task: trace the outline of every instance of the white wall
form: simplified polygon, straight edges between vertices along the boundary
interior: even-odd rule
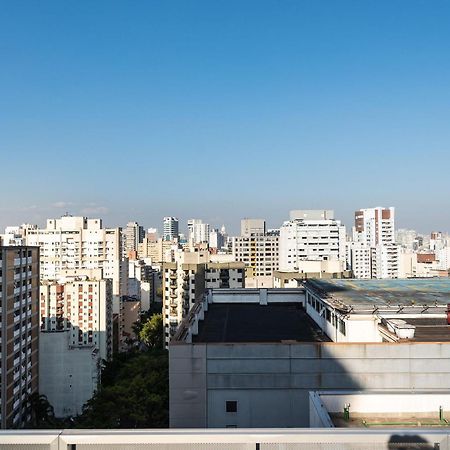
[[[97,386],[98,374],[97,368],[98,356],[94,356],[92,347],[68,349],[69,332],[41,332],[39,340],[39,390],[40,394],[46,395],[55,412],[56,417],[62,417],[73,416],[81,413],[84,403],[91,398]]]

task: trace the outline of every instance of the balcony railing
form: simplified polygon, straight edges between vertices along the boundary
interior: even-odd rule
[[[9,430],[0,432],[0,449],[5,450],[22,450],[26,446],[34,450],[103,450],[107,449],[122,450],[164,450],[168,449],[191,450],[255,450],[276,450],[287,449],[304,450],[308,449],[321,450],[351,450],[430,449],[449,450],[450,431],[446,429],[381,429],[380,430],[321,428],[319,429],[233,429],[179,430],[175,429],[155,430]]]

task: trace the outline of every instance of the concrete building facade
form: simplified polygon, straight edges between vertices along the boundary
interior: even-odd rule
[[[350,287],[355,280],[320,280],[313,290],[291,292],[287,289],[260,290],[257,294],[243,290],[235,292],[211,292],[189,312],[169,346],[170,384],[170,427],[218,428],[223,427],[310,427],[309,395],[311,391],[323,390],[375,392],[380,393],[441,392],[450,390],[450,330],[447,325],[445,311],[449,296],[447,284],[413,284],[406,290],[412,294],[406,299],[403,294],[404,284],[385,285],[383,280],[373,280],[361,292]],[[433,330],[427,324],[431,319],[439,322]],[[421,299],[428,308],[410,301]],[[416,328],[413,337],[409,334],[412,326]],[[403,297],[403,304],[393,304]],[[375,300],[381,295],[380,304]]]
[[[0,246],[0,369],[0,428],[19,428],[24,426],[31,418],[27,405],[27,396],[38,392],[39,375],[38,371],[39,363],[38,359],[39,345],[39,248],[27,246]]]
[[[395,243],[395,209],[392,207],[387,208],[381,207],[362,209],[355,212],[355,224],[353,228],[353,240],[354,246],[350,246],[348,263],[357,278],[369,278],[367,275],[367,267],[366,252],[370,251],[370,278],[386,279],[393,278],[398,278],[399,272],[399,262],[400,246]]]
[[[179,223],[178,218],[172,217],[164,217],[163,220],[163,240],[167,241],[171,241],[175,239],[178,239],[179,233]]]
[[[311,261],[330,260],[345,261],[345,228],[340,221],[334,219],[334,213],[329,210],[295,210],[290,213],[291,220],[284,223],[280,229],[279,260],[279,270],[284,271],[299,272],[301,261]]]
[[[247,286],[258,287],[272,287],[273,280],[272,279],[274,271],[279,270],[279,234],[277,229],[266,233],[266,225],[264,220],[260,219],[243,219],[241,222],[241,236],[231,238],[231,250],[234,260],[245,264],[246,270],[246,280]]]
[[[41,280],[57,280],[63,270],[70,269],[102,269],[104,278],[112,279],[113,299],[113,310],[117,315],[120,311],[120,297],[127,294],[128,272],[128,261],[121,258],[121,228],[104,228],[101,219],[90,219],[83,217],[64,216],[59,219],[48,219],[46,228],[30,230],[27,236],[27,244],[40,246]]]

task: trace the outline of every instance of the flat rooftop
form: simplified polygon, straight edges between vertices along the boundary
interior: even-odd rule
[[[273,342],[293,341],[298,342],[330,342],[328,338],[307,314],[299,303],[281,303],[262,305],[256,303],[252,304],[216,304],[212,303],[208,307],[204,320],[199,322],[199,334],[193,337],[193,342],[200,343]]]
[[[306,287],[316,291],[324,298],[336,306],[344,309],[363,310],[372,310],[377,308],[388,309],[403,307],[444,307],[450,303],[450,278],[430,278],[426,279],[400,279],[378,280],[310,279],[306,282]]]
[[[345,419],[343,413],[331,413],[330,417],[333,423],[336,428],[401,428],[418,428],[422,427],[433,428],[450,428],[450,423],[446,420],[440,420],[437,412],[434,414],[413,413],[392,415],[386,414],[351,414],[348,420]]]

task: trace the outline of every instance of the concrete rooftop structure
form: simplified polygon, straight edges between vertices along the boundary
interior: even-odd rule
[[[193,337],[193,342],[203,342],[207,343],[218,342],[281,342],[286,341],[309,342],[321,342],[329,340],[307,314],[300,303],[279,303],[266,305],[254,304],[211,304],[205,314],[205,319],[199,323],[198,335]]]
[[[378,280],[311,279],[307,281],[308,286],[320,292],[322,298],[326,298],[329,302],[355,313],[376,309],[394,309],[400,307],[446,307],[450,302],[450,279],[434,278],[432,279],[400,279]]]

